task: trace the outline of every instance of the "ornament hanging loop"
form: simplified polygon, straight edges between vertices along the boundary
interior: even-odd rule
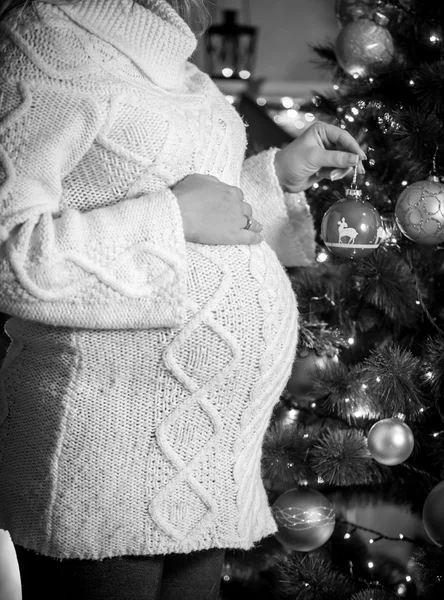
[[[357,176],[358,164],[356,164],[354,168],[353,179],[350,188],[346,191],[347,195],[356,197],[360,197],[362,196],[362,192],[357,186]]]
[[[429,175],[428,179],[431,181],[438,182],[440,181],[437,173],[436,166],[436,158],[439,150],[439,146],[437,142],[436,144],[436,148],[432,159],[432,168],[430,172],[429,171]]]

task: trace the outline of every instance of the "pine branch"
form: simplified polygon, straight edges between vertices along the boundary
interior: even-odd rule
[[[326,322],[317,320],[307,321],[301,318],[299,328],[299,347],[313,349],[319,355],[337,356],[340,348],[348,345],[340,331],[336,328],[329,327]]]
[[[399,597],[395,592],[391,592],[387,590],[383,589],[378,589],[372,588],[367,590],[363,590],[353,595],[350,600],[393,600],[399,598]]]
[[[365,284],[362,289],[362,299],[379,309],[389,317],[397,326],[416,327],[420,317],[420,311],[416,303],[417,297],[416,282],[409,267],[401,255],[393,252],[388,252],[383,249],[379,249],[369,256],[362,259],[356,266],[356,274],[364,278]]]
[[[420,548],[415,551],[411,560],[411,568],[413,579],[417,589],[419,599],[424,600],[442,600],[444,597],[444,553],[442,549],[431,547]]]
[[[265,480],[269,482],[269,488],[275,492],[282,491],[303,481],[316,482],[316,477],[306,458],[310,447],[316,436],[316,432],[300,427],[296,434],[295,427],[285,426],[280,423],[273,422],[268,430],[263,443],[262,474]]]
[[[427,113],[431,113],[435,111],[443,121],[444,117],[444,59],[430,64],[426,63],[419,65],[411,74],[411,79],[415,84],[411,86],[413,94],[421,108]]]
[[[378,470],[367,448],[366,437],[362,431],[352,430],[344,431],[336,430],[323,433],[310,451],[309,458],[310,464],[314,472],[323,479],[326,484],[334,486],[345,486],[366,485],[375,482],[379,475]]]
[[[425,368],[423,371],[427,382],[430,386],[434,399],[435,397],[436,406],[442,419],[444,420],[444,336],[440,335],[438,336],[430,337],[427,341],[424,348],[423,359]]]
[[[410,419],[421,418],[422,412],[428,405],[421,386],[421,361],[408,350],[393,342],[387,342],[377,349],[370,352],[370,356],[363,362],[364,375],[367,385],[367,393],[381,408],[381,414],[389,417],[399,414],[405,415]]]
[[[353,593],[359,588],[353,578],[334,568],[329,560],[317,553],[311,553],[307,554],[295,552],[289,558],[278,565],[280,598],[284,599],[323,600],[348,600]]]
[[[415,178],[421,179],[425,179],[432,166],[432,159],[437,145],[439,146],[443,139],[444,129],[443,123],[433,110],[420,107],[410,106],[402,110],[395,111],[393,116],[398,125],[395,135],[397,139],[396,143],[399,152],[414,159],[423,165],[415,170]]]

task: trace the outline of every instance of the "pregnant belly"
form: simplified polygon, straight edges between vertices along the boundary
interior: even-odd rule
[[[292,354],[295,348],[297,332],[297,310],[296,301],[289,279],[275,254],[267,244],[263,243],[258,246],[212,246],[188,244],[189,275],[188,279],[189,321],[185,329],[193,333],[194,344],[205,345],[228,360],[230,355],[237,354],[242,355],[242,361],[249,362],[248,371],[255,364],[256,368],[267,369],[281,359],[284,352]],[[199,329],[202,336],[196,335]]]

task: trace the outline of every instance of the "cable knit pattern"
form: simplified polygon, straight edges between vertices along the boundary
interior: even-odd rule
[[[54,557],[104,558],[109,556],[187,552],[214,547],[246,549],[276,530],[260,475],[261,445],[269,418],[289,375],[297,341],[297,305],[283,266],[311,264],[314,254],[314,228],[304,195],[283,194],[273,168],[275,148],[244,161],[246,138],[243,121],[209,78],[188,61],[197,44],[193,34],[165,0],[151,0],[147,9],[129,0],[83,0],[61,6],[39,3],[12,12],[2,24],[0,130],[0,267],[1,287],[0,310],[11,315],[6,328],[12,341],[0,375],[0,526],[10,531],[13,542]],[[264,228],[265,242],[257,246],[210,246],[185,242],[179,208],[171,187],[189,173],[211,174],[232,185],[240,186]]]

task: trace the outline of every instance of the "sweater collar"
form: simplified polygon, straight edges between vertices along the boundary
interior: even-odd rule
[[[132,60],[134,64],[156,84],[166,89],[178,88],[182,84],[185,72],[186,62],[195,50],[197,41],[193,32],[166,0],[145,0],[146,7],[131,0],[83,0],[79,2],[57,5],[69,18],[88,31],[109,43]]]

